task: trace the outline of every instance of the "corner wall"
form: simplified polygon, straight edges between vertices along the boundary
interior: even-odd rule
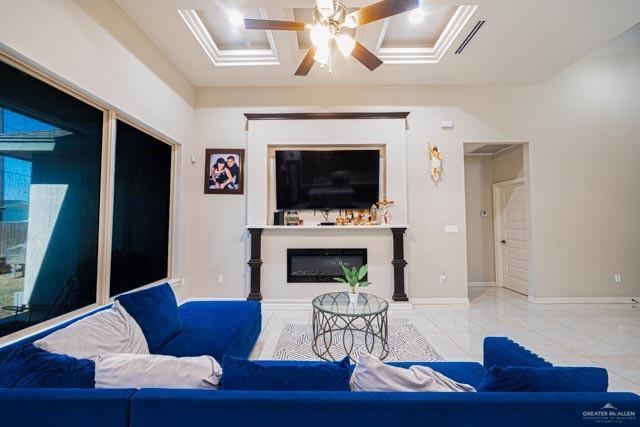
[[[192,263],[194,279],[190,291],[194,296],[246,297],[245,279],[238,275],[239,270],[247,274],[246,261],[245,203],[243,196],[213,196],[201,194],[204,148],[246,147],[250,157],[252,143],[247,141],[243,112],[365,111],[411,111],[407,124],[407,191],[409,228],[405,242],[408,262],[408,293],[413,298],[430,298],[434,301],[464,301],[467,297],[463,155],[462,142],[475,138],[493,140],[522,140],[523,136],[513,126],[519,119],[509,106],[527,95],[527,88],[432,88],[385,87],[381,88],[233,89],[198,90],[196,121],[196,147],[197,163],[190,168],[190,183],[199,190],[193,199]],[[436,186],[430,178],[426,153],[428,143],[437,144],[444,154],[444,180]],[[456,126],[454,131],[442,131],[439,124],[441,120],[455,120]],[[444,234],[444,225],[458,225],[459,233]],[[448,283],[442,286],[438,280],[441,273],[448,275]],[[226,283],[218,284],[215,279],[219,273],[224,275]]]
[[[536,298],[543,302],[565,297],[638,297],[640,292],[640,192],[637,187],[640,180],[640,122],[638,118],[640,103],[640,23],[609,43],[587,56],[545,83],[536,88],[533,113],[529,118],[531,141],[529,148],[531,184],[531,219],[533,238],[531,244]],[[613,283],[614,273],[622,273],[622,287]]]

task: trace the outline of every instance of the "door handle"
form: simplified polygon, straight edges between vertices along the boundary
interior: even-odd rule
[[[501,240],[500,243],[502,244],[506,244],[506,240]]]

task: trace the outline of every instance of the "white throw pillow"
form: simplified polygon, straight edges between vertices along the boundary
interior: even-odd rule
[[[96,361],[95,388],[154,388],[209,389],[216,388],[220,381],[222,370],[217,361],[212,356],[186,357],[179,358],[163,355],[114,354],[105,354],[99,356]]]
[[[385,392],[390,391],[413,392],[474,392],[475,388],[469,385],[456,382],[442,374],[426,366],[414,365],[407,369],[387,365],[371,355],[361,355],[350,380],[350,391],[374,391]]]
[[[116,300],[112,307],[89,316],[34,342],[35,346],[49,352],[68,355],[76,358],[95,360],[98,355],[106,353],[126,353],[149,354],[148,346],[142,330],[137,323]]]

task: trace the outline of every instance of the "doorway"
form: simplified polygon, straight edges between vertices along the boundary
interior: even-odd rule
[[[530,248],[528,173],[525,166],[528,155],[527,143],[483,142],[481,143],[464,143],[465,192],[468,282],[469,287],[502,287],[529,296],[529,268]]]

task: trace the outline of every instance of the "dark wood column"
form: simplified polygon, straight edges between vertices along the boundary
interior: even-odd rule
[[[405,291],[404,269],[408,262],[404,258],[404,234],[407,228],[390,228],[393,235],[393,258],[392,263],[394,270],[394,288],[393,301],[399,301],[404,302],[409,301]]]
[[[261,267],[263,263],[261,259],[261,237],[263,230],[262,228],[249,228],[249,231],[251,239],[251,249],[250,247],[251,257],[247,264],[250,266],[250,292],[247,299],[259,301],[262,300],[261,289]]]

